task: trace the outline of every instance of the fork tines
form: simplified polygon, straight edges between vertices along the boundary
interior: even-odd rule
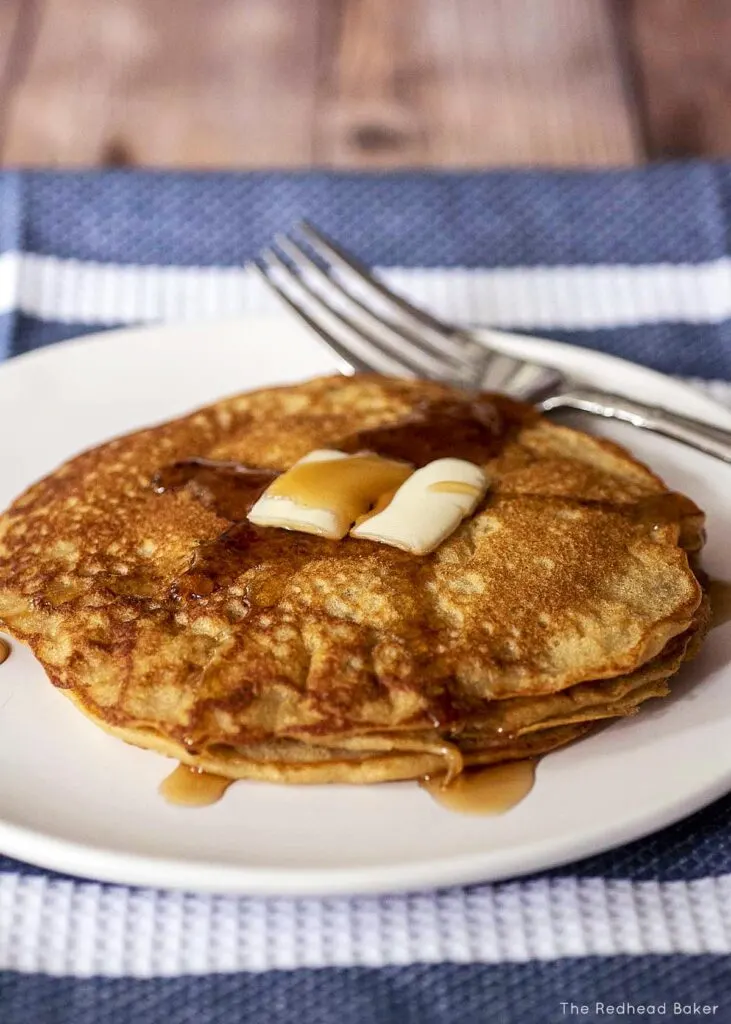
[[[296,234],[280,235],[253,265],[289,307],[303,319],[344,363],[347,371],[379,371],[401,376],[421,377],[467,383],[473,378],[481,348],[466,334],[413,305],[378,281],[367,268],[310,224],[302,222]]]

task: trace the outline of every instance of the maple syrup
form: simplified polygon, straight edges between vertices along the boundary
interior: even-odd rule
[[[160,783],[159,791],[166,801],[177,806],[197,807],[208,806],[217,802],[234,780],[209,773],[194,767],[179,763],[177,768]]]
[[[413,472],[412,467],[404,463],[382,458],[377,455],[363,455],[355,457],[319,460],[297,464],[275,480],[267,489],[267,497],[288,499],[301,507],[322,508],[333,512],[342,529],[346,531],[360,517],[384,494],[392,494]]]
[[[437,803],[451,811],[468,815],[500,815],[514,807],[528,795],[534,785],[536,764],[535,760],[523,760],[479,768],[468,768],[451,781],[446,783],[443,776],[424,778],[419,785],[428,792]]]

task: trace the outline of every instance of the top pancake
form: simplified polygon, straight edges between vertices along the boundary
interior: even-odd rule
[[[484,396],[474,403],[463,394],[437,384],[374,377],[325,379],[233,397],[184,418],[113,441],[74,459],[28,490],[0,519],[0,624],[31,646],[52,679],[94,717],[115,729],[149,729],[182,743],[255,743],[271,737],[307,739],[470,723],[490,700],[555,693],[578,683],[629,674],[661,653],[672,638],[689,630],[703,595],[686,557],[702,543],[702,515],[689,500],[670,495],[659,479],[614,444],[548,422],[520,403]],[[374,451],[422,463],[448,454],[486,465],[494,483],[476,513],[432,555],[418,557],[369,541],[332,541],[273,529],[235,527],[221,540],[252,496],[244,478],[202,471],[197,481],[157,494],[150,481],[159,469],[195,456],[283,471],[312,448]]]

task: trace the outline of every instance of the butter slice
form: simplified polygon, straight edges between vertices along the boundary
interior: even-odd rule
[[[489,483],[487,475],[479,466],[461,459],[447,458],[436,460],[418,470],[401,485],[386,508],[362,521],[351,530],[351,536],[383,543],[419,555],[433,551],[456,529],[464,518],[473,512],[484,495]]]
[[[347,532],[347,526],[343,529],[340,517],[334,510],[303,505],[289,498],[278,496],[269,496],[266,491],[250,509],[247,519],[258,526],[275,527],[314,534],[332,539],[341,539]],[[334,461],[351,457],[343,452],[323,449],[310,452],[291,467],[308,463]]]

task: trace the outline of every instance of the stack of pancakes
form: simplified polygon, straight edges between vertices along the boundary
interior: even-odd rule
[[[669,492],[660,479],[615,444],[549,422],[524,405],[499,396],[470,396],[436,384],[366,376],[324,379],[237,396],[183,418],[112,441],[74,459],[22,495],[0,519],[0,625],[31,647],[51,678],[95,722],[119,737],[223,776],[300,783],[340,782],[363,783],[410,778],[546,753],[581,736],[599,721],[635,712],[646,699],[668,694],[668,681],[697,645],[707,625],[707,603],[693,567],[703,542],[703,515],[690,500]],[[375,452],[421,465],[447,454],[485,466],[492,484],[480,506],[435,552],[421,557],[351,536],[338,542],[245,523],[245,511],[268,480],[317,448]]]

